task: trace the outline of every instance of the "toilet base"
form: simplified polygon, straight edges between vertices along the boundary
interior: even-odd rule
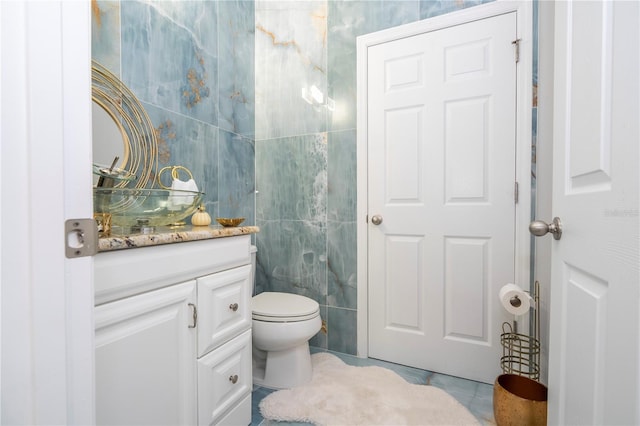
[[[288,350],[267,352],[253,347],[253,384],[256,385],[274,389],[285,389],[290,388],[304,384],[310,381],[312,377],[312,368],[308,341],[304,343]]]

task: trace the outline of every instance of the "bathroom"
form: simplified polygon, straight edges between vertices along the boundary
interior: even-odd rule
[[[172,125],[185,125],[190,135],[170,146],[171,161],[189,164],[200,179],[207,183],[207,209],[221,216],[232,209],[241,209],[249,219],[255,211],[255,224],[262,228],[256,239],[259,252],[258,285],[262,288],[280,289],[325,297],[322,309],[328,332],[320,335],[311,343],[315,346],[349,354],[356,354],[356,312],[355,127],[355,36],[447,12],[455,5],[472,6],[472,2],[329,2],[276,2],[286,10],[274,6],[274,2],[256,3],[220,2],[215,14],[215,70],[196,70],[208,79],[209,97],[218,97],[220,110],[201,111],[197,106],[161,105],[162,91],[149,92],[150,99],[140,96],[152,115],[171,114]],[[301,91],[276,77],[285,69],[294,73],[291,79],[302,77],[309,86],[316,85],[337,103],[335,111],[312,107],[287,110]],[[279,58],[275,47],[269,52],[268,47],[296,39],[291,57]],[[204,155],[215,156],[215,147],[199,144],[207,139],[217,145],[217,160],[205,167],[196,160]],[[302,29],[278,34],[278,22],[299,23]],[[233,16],[232,31],[224,31],[219,24],[224,16]],[[154,39],[137,40],[136,49],[152,48]],[[233,76],[235,87],[223,87],[223,75]],[[232,194],[224,192],[232,181],[242,191]],[[284,245],[273,235],[290,235],[290,245]],[[166,29],[173,38],[181,25]],[[297,68],[299,51],[305,51],[301,67]],[[255,87],[250,87],[253,75],[245,72],[255,68]],[[102,23],[104,29],[113,24],[106,15]],[[143,70],[145,81],[153,81],[149,70]],[[295,282],[295,288],[282,287],[284,282]],[[102,9],[109,10],[108,3],[97,2]],[[245,58],[237,55],[248,50],[253,52]],[[248,176],[237,174],[237,170],[247,170]],[[249,195],[252,190],[258,191],[255,200]],[[225,45],[224,36],[235,38]],[[320,13],[310,15],[307,6]],[[212,54],[211,48],[203,48],[207,55]],[[196,29],[186,28],[185,33],[193,33]],[[314,16],[305,21],[300,16]],[[161,52],[173,59],[171,52]],[[102,60],[108,63],[112,56]]]
[[[117,71],[139,97],[155,126],[159,126],[160,165],[179,164],[187,166],[204,186],[206,209],[215,217],[242,216],[261,229],[254,237],[257,250],[256,290],[282,291],[305,295],[319,302],[325,327],[309,343],[313,347],[357,356],[357,340],[356,105],[356,36],[475,6],[483,2],[383,1],[346,2],[324,1],[283,1],[163,2],[159,3],[96,1],[92,18],[92,58]],[[300,92],[314,86],[335,103],[332,109],[307,103]],[[194,70],[200,96],[196,102],[187,75]],[[534,61],[532,89],[537,85]],[[530,114],[538,113],[534,104]]]

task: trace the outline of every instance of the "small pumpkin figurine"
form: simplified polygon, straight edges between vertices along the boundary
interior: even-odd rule
[[[211,218],[209,214],[205,211],[205,207],[201,204],[198,208],[198,211],[192,215],[191,221],[192,225],[197,226],[208,226],[211,222]]]

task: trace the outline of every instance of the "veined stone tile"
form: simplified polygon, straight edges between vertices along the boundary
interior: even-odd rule
[[[455,1],[447,0],[420,0],[420,19],[424,19],[448,13],[458,10],[493,1],[494,0],[459,0]]]
[[[328,133],[328,150],[327,173],[328,188],[327,197],[327,216],[329,220],[341,221],[352,221],[356,220],[357,201],[357,162],[356,153],[357,155],[356,131],[352,129],[347,131],[333,132]]]
[[[328,307],[328,349],[334,351],[353,355],[357,354],[357,310]]]
[[[356,61],[356,38],[362,35],[410,22],[419,21],[420,5],[418,0],[386,1],[351,1],[340,0],[329,2],[328,27],[328,88],[329,96],[333,98],[336,104],[335,111],[329,114],[329,131],[352,129],[356,127]]]
[[[121,75],[120,62],[120,2],[111,0],[96,0],[92,5],[92,22],[91,47],[92,59],[96,60],[117,76]]]
[[[217,32],[217,2],[178,2],[156,1],[149,2],[127,1],[121,3],[122,63],[122,79],[141,100],[200,120],[210,124],[217,125],[218,88],[217,83],[218,69]]]
[[[219,129],[219,169],[218,173],[219,217],[245,217],[244,225],[253,225],[255,221],[255,148],[253,140]]]
[[[190,170],[199,190],[205,192],[204,202],[206,209],[213,219],[218,215],[218,129],[201,121],[192,119],[183,115],[147,104],[143,104],[149,115],[158,136],[159,152],[158,173],[163,167],[176,165],[185,167]],[[166,171],[161,177],[164,186],[171,186],[170,173],[165,176]],[[189,178],[187,174],[181,172],[179,178],[184,181]]]
[[[218,77],[219,89],[219,115],[218,124],[221,128],[254,139],[255,131],[255,25],[254,2],[243,0],[218,2],[219,23],[218,32],[219,39],[218,43],[219,55],[218,65],[219,73]]]
[[[256,140],[321,132],[326,130],[327,108],[310,104],[302,98],[302,89],[309,90],[314,86],[326,97],[327,90],[326,85],[326,32],[327,2],[314,0],[282,2],[256,1],[256,46]]]
[[[326,349],[328,345],[328,338],[326,330],[327,314],[329,308],[325,305],[320,305],[320,314],[324,327],[314,336],[310,339],[309,344],[311,347],[320,348]]]
[[[261,272],[256,277],[267,282],[259,282],[259,287],[265,291],[278,291],[298,294],[312,298],[322,305],[326,304],[327,285],[326,280],[326,229],[324,223],[320,222],[280,220],[276,221],[267,221],[257,220],[261,231],[257,236],[258,258]]]
[[[327,260],[327,275],[328,287],[327,302],[329,306],[356,309],[357,307],[357,249],[357,231],[355,222],[340,222],[328,221],[327,226],[327,249],[328,253]]]
[[[327,152],[326,133],[269,140],[256,142],[256,179],[258,192],[257,197],[257,218],[261,220],[301,220],[313,222],[326,222],[327,190]]]

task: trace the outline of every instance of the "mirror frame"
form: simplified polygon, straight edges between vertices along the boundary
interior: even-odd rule
[[[92,100],[106,111],[119,129],[122,135],[124,148],[124,154],[121,160],[121,169],[136,176],[134,188],[153,188],[158,165],[158,147],[156,130],[153,126],[147,113],[131,90],[115,75],[97,61],[92,60]],[[114,187],[127,187],[128,181],[120,181]]]

